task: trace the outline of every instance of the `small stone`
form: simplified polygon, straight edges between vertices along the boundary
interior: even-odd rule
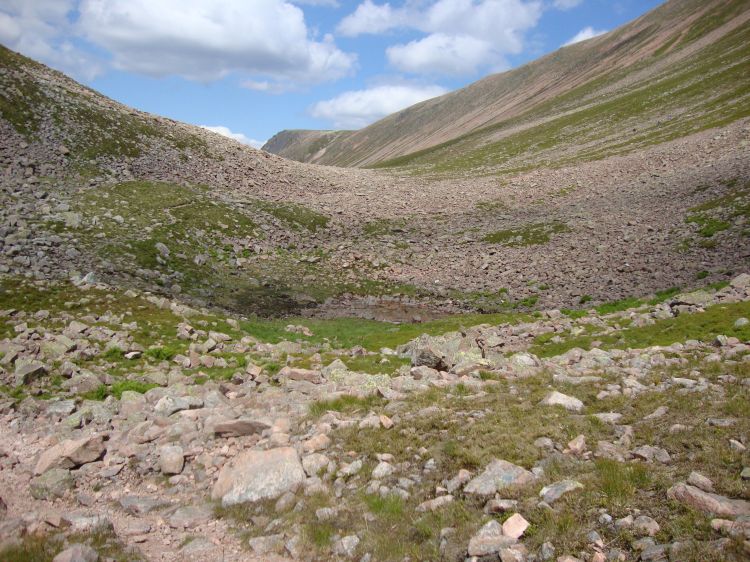
[[[568,452],[574,455],[579,455],[583,454],[586,450],[586,446],[585,435],[579,435],[568,443]]]
[[[353,558],[355,555],[358,544],[359,546],[360,539],[355,535],[350,535],[342,538],[335,543],[333,549],[335,554],[348,558]]]
[[[423,502],[417,506],[416,511],[419,512],[432,512],[437,510],[453,502],[454,498],[452,495],[445,495]]]
[[[714,487],[713,482],[705,476],[697,472],[693,471],[690,474],[687,480],[687,483],[700,489],[707,492],[714,492]]]
[[[381,462],[372,470],[372,478],[374,479],[381,480],[391,475],[394,471],[394,467],[390,464],[386,462]]]
[[[654,536],[659,532],[660,528],[659,524],[651,517],[644,515],[639,515],[633,522],[632,529],[641,535]]]
[[[518,500],[502,499],[492,499],[487,502],[484,508],[485,513],[492,514],[505,513],[505,512],[517,509],[518,504]]]
[[[502,531],[504,536],[510,537],[515,539],[519,539],[530,525],[528,521],[524,517],[517,513],[515,513],[502,524]]]

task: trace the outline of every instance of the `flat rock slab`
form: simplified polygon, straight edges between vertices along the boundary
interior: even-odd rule
[[[685,483],[678,483],[672,487],[667,491],[667,495],[672,499],[679,501],[704,513],[717,515],[727,517],[750,516],[750,501],[735,499],[731,499],[717,494],[706,492],[698,488]]]
[[[542,400],[540,404],[550,406],[559,405],[570,411],[580,412],[584,406],[583,402],[574,397],[566,395],[557,391],[552,391]]]
[[[177,509],[168,519],[168,523],[171,527],[181,529],[191,529],[196,527],[211,520],[213,516],[213,511],[211,507],[207,505],[202,505],[198,506],[187,506]]]
[[[535,480],[534,474],[524,468],[504,460],[495,459],[485,469],[483,473],[472,479],[464,488],[464,492],[468,494],[480,496],[492,496],[497,492],[505,488],[525,485]]]
[[[120,498],[119,502],[121,506],[126,512],[136,516],[145,515],[154,510],[157,509],[170,506],[170,502],[157,498],[130,495]]]
[[[218,436],[226,437],[239,436],[245,436],[257,434],[261,434],[263,431],[271,428],[271,423],[265,420],[246,418],[241,418],[218,423],[214,427],[214,433]]]
[[[92,462],[99,460],[104,454],[106,449],[102,436],[88,436],[80,439],[64,441],[48,449],[41,454],[38,460],[34,470],[35,475],[40,475],[52,468],[56,468],[71,469]]]
[[[564,495],[577,489],[583,488],[583,485],[579,482],[572,480],[565,480],[543,487],[539,495],[546,503],[551,504],[558,500]]]
[[[222,468],[212,491],[212,499],[221,501],[224,506],[267,499],[274,499],[286,492],[296,490],[305,479],[305,474],[296,450],[290,446],[264,451],[244,451]]]

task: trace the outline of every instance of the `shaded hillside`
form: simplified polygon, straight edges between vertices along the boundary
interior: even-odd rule
[[[741,0],[673,0],[609,34],[562,49],[517,69],[488,77],[458,91],[412,106],[328,145],[318,162],[342,166],[368,166],[385,162],[387,166],[418,165],[419,170],[460,171],[498,166],[520,153],[529,154],[560,147],[581,158],[595,158],[715,126],[750,114],[748,56],[748,30],[749,4]],[[576,154],[580,145],[586,150],[580,155]]]
[[[304,130],[285,130],[276,134],[263,145],[262,150],[296,161],[316,163],[324,157],[328,146],[332,143],[343,140],[354,131],[326,131]]]

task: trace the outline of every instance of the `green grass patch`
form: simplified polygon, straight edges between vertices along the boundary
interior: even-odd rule
[[[326,216],[302,205],[289,202],[269,201],[265,200],[255,199],[252,204],[255,208],[272,216],[278,219],[294,229],[303,229],[313,232],[324,229],[328,226],[330,219]]]
[[[122,396],[123,392],[127,391],[131,391],[143,394],[149,390],[158,386],[157,384],[140,381],[130,380],[116,381],[111,386],[101,385],[96,389],[82,395],[83,399],[101,401],[105,399],[109,396],[112,396],[119,400]]]
[[[537,223],[531,224],[515,229],[507,229],[493,232],[484,236],[483,241],[491,243],[514,247],[520,247],[533,245],[544,244],[550,241],[552,235],[571,231],[564,223],[556,222],[550,223]]]
[[[345,395],[334,399],[320,400],[311,403],[308,412],[311,417],[316,418],[321,416],[329,411],[352,413],[359,411],[364,411],[372,409],[383,404],[383,400],[376,396],[368,396],[364,398],[349,395]]]
[[[619,348],[623,349],[630,348],[636,349],[654,346],[666,346],[691,339],[707,342],[711,341],[718,335],[734,336],[744,341],[750,340],[750,327],[746,326],[735,328],[733,323],[741,317],[750,317],[750,302],[720,304],[709,307],[702,313],[684,314],[674,318],[659,320],[651,325],[627,328],[616,333],[603,335],[586,335],[568,338],[558,343],[539,341],[530,348],[530,352],[543,357],[548,357],[562,354],[575,347],[589,349],[593,340],[599,340],[603,349]]]

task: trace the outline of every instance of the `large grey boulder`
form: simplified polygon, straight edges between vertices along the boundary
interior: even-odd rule
[[[222,468],[212,491],[212,499],[221,501],[224,506],[267,499],[274,499],[289,491],[295,491],[305,479],[305,474],[296,450],[290,447],[284,447],[263,451],[244,451]]]

